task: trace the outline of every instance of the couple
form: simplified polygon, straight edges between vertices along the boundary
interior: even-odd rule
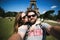
[[[21,12],[18,14],[17,15],[15,19],[14,32],[14,34],[8,39],[11,40],[46,40],[46,35],[47,31],[49,34],[50,32],[53,27],[50,25],[46,23],[41,23],[39,18],[38,17],[37,13],[35,12],[37,11],[31,10],[29,11],[28,11],[25,13]]]

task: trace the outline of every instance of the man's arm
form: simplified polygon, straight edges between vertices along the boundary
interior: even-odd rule
[[[44,28],[49,32],[51,32],[52,29],[56,31],[60,32],[60,26],[52,26],[47,23],[42,23],[42,28]]]
[[[44,27],[48,33],[52,35],[58,39],[60,39],[60,26],[50,26],[49,24],[45,23],[41,24],[44,26],[41,27]]]
[[[51,26],[50,33],[50,34],[57,38],[59,40],[60,40],[60,26],[53,26],[52,28]]]
[[[57,31],[60,32],[60,26],[53,26],[52,28]]]

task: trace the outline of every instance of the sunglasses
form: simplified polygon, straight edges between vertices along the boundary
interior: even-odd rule
[[[24,19],[27,17],[25,16],[23,17],[21,18]]]
[[[33,15],[28,16],[28,18],[35,17],[37,15],[35,14]]]

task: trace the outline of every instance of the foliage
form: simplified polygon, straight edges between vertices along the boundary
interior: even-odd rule
[[[43,18],[53,19],[51,18],[53,18],[52,14],[54,13],[54,10],[50,10],[46,12],[45,11]]]
[[[60,19],[60,9],[58,12],[57,18]]]
[[[8,11],[10,12],[6,12],[5,17],[15,17],[17,13],[18,12],[12,12]]]
[[[5,13],[5,10],[4,9],[0,7],[0,17],[4,17]]]

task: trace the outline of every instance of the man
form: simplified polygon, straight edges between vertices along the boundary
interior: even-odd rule
[[[41,25],[39,18],[38,20],[38,16],[37,13],[33,10],[29,10],[31,11],[27,11],[27,15],[29,20],[30,26],[29,32],[26,34],[28,35],[26,39],[27,40],[45,40],[46,38],[45,39],[46,35],[46,30],[43,28],[50,26],[48,27],[52,27],[48,24],[46,23],[42,23]]]
[[[26,39],[27,40],[45,40],[46,38],[46,34],[47,32],[51,34],[57,38],[60,39],[59,34],[60,36],[59,32],[60,34],[60,31],[57,29],[60,29],[60,27],[59,26],[55,26],[53,27],[50,25],[46,23],[41,23],[36,12],[37,11],[31,10],[29,11],[27,11],[27,15],[29,20],[30,26],[29,32],[26,34],[28,35]],[[54,33],[57,32],[58,36]]]

